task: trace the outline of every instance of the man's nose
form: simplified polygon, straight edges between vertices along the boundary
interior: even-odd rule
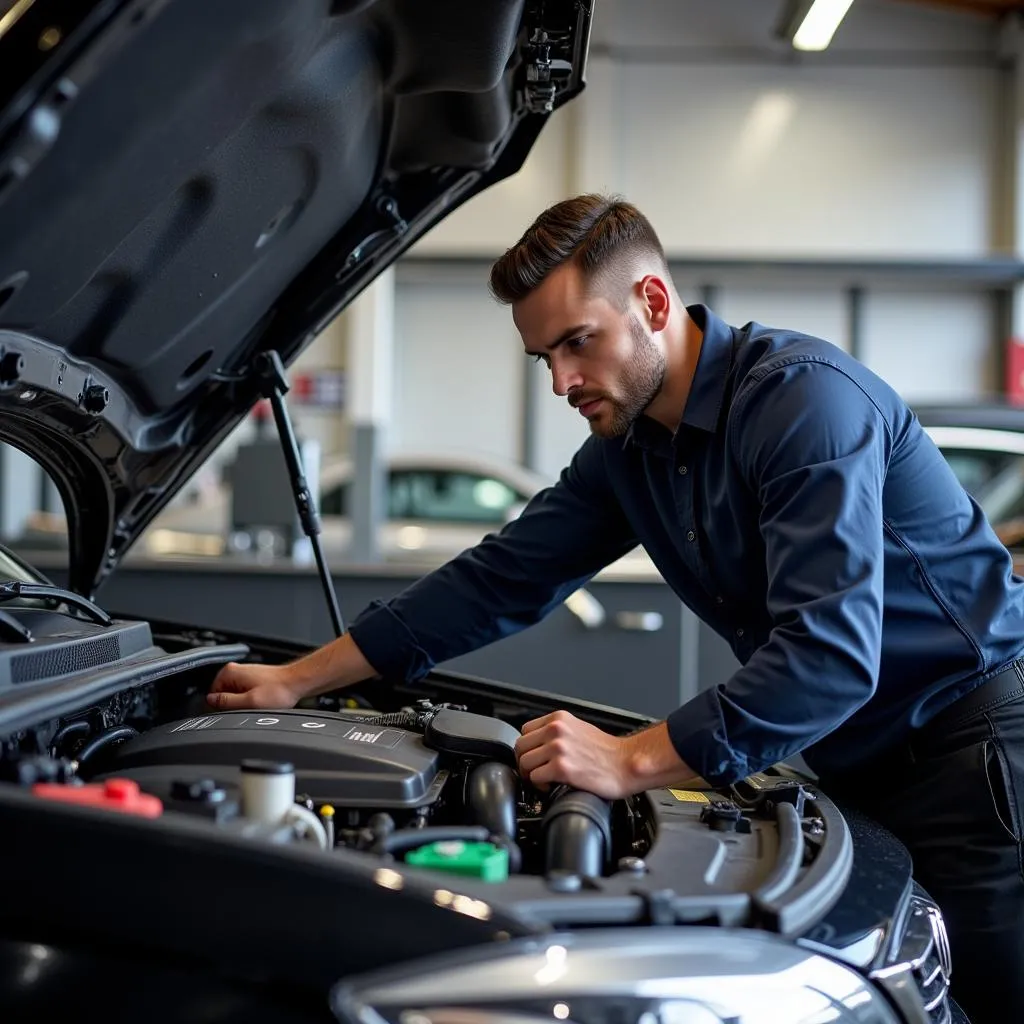
[[[569,364],[563,363],[553,363],[551,367],[553,392],[556,396],[563,397],[567,395],[571,389],[582,386],[583,382],[582,375],[573,367]]]

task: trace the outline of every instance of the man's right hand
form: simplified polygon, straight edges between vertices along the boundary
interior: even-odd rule
[[[303,695],[290,674],[287,665],[273,665],[228,663],[218,673],[207,696],[207,703],[219,710],[256,709],[284,709],[294,707]]]
[[[216,677],[207,696],[208,704],[220,710],[245,709],[282,709],[294,707],[301,698],[348,686],[373,676],[375,671],[351,637],[346,633],[295,662],[279,665],[229,663],[222,668]]]

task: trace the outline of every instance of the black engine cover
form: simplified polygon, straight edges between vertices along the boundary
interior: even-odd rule
[[[316,800],[349,807],[412,808],[432,803],[438,796],[444,776],[439,776],[438,753],[426,747],[420,735],[403,729],[353,721],[356,716],[322,711],[278,710],[221,712],[162,725],[117,747],[112,760],[105,765],[103,775],[132,778],[145,790],[166,799],[174,782],[212,778],[232,789],[238,784],[240,762],[249,758],[285,761],[295,765],[296,791]]]

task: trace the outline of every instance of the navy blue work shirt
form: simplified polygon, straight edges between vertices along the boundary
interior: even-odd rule
[[[841,771],[882,752],[1020,653],[1024,647],[1024,581],[1013,575],[1010,555],[896,391],[839,348],[814,337],[752,323],[735,329],[698,304],[687,311],[704,333],[694,382],[675,433],[642,415],[622,438],[588,438],[555,484],[538,495],[519,518],[386,603],[375,602],[353,622],[350,633],[371,664],[383,675],[417,679],[436,665],[534,624],[602,568],[641,543],[680,599],[730,643],[742,666],[666,716],[670,739],[684,763],[713,785],[729,783],[800,752],[818,773]]]

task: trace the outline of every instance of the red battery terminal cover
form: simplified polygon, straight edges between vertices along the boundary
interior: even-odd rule
[[[152,795],[141,792],[137,783],[131,780],[114,778],[101,783],[73,786],[54,783],[38,783],[32,786],[32,792],[37,796],[62,802],[102,808],[149,818],[159,817],[163,811],[162,800]]]

